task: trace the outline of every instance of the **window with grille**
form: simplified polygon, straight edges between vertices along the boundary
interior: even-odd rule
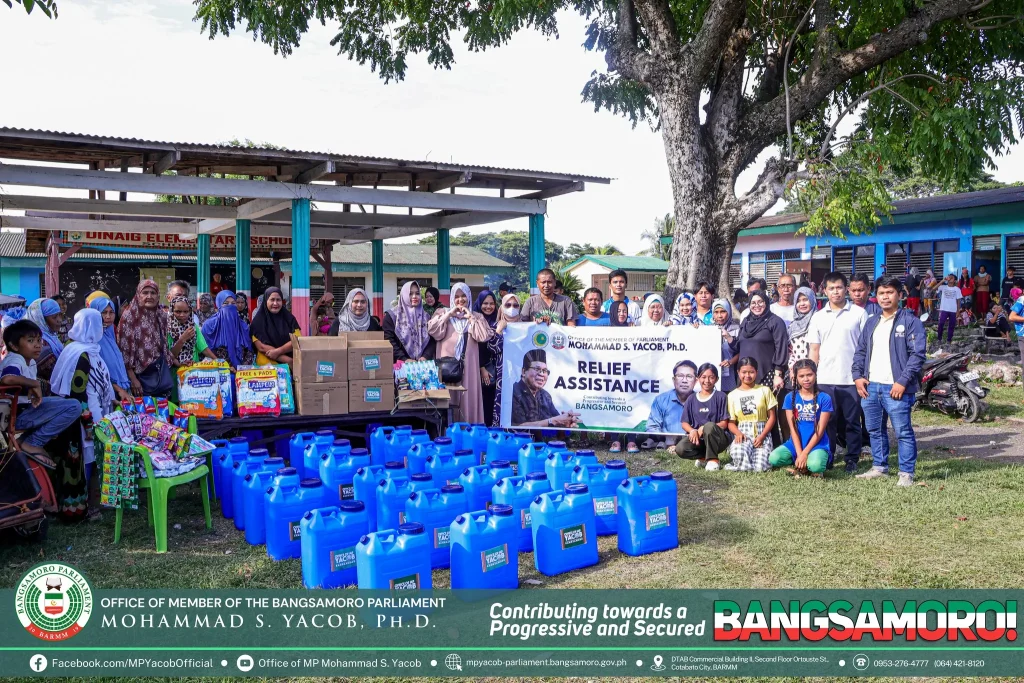
[[[934,243],[930,242],[919,242],[909,244],[909,266],[917,269],[919,273],[923,273],[928,269],[932,268],[933,264],[933,251]],[[889,274],[894,274],[891,270]]]
[[[1014,267],[1017,272],[1024,272],[1024,236],[1007,237],[1006,263],[1006,267]]]
[[[854,273],[858,274],[862,273],[867,274],[869,278],[874,279],[875,271],[875,245],[856,246],[855,250]]]
[[[973,238],[973,249],[976,251],[993,251],[1001,249],[1001,235],[987,235],[985,236],[978,236]]]
[[[827,246],[812,247],[812,260],[827,260],[831,261],[832,255],[832,247]]]
[[[854,251],[853,247],[836,247],[833,251],[833,270],[843,273],[850,277],[853,274],[854,260]]]
[[[766,275],[765,267],[765,263],[761,262],[762,263],[750,263],[749,268],[749,278],[756,278],[765,279]]]
[[[655,274],[651,273],[630,273],[630,277],[629,281],[631,290],[642,290],[646,292],[653,292],[655,288]]]
[[[944,240],[942,241],[938,241],[934,243],[934,253],[943,253],[958,252],[960,248],[959,240]]]
[[[783,271],[783,261],[774,261],[766,263],[765,278],[769,286],[777,282]]]
[[[730,283],[733,289],[745,289],[745,284],[742,280],[742,255],[738,254],[734,254],[731,259],[729,271],[729,277]]]
[[[906,252],[907,248],[907,244],[897,243],[891,243],[886,245],[886,253],[885,262],[887,274],[900,277],[905,273],[905,269],[908,256]]]
[[[339,310],[350,290],[358,288],[366,290],[366,277],[339,277],[335,276],[332,280],[332,292],[335,298],[335,310]],[[319,279],[311,279],[310,294],[312,303],[322,296],[325,290],[323,277]]]
[[[801,249],[795,249],[793,250],[787,250],[783,252],[783,258],[785,261],[796,260],[801,260]]]
[[[433,285],[431,278],[397,278],[397,290],[400,292],[405,283],[412,281],[417,282],[420,288],[424,289]]]

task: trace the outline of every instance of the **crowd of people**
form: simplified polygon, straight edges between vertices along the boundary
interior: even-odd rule
[[[627,296],[628,275],[619,269],[609,275],[609,297],[593,286],[583,292],[581,310],[557,288],[555,272],[543,268],[536,278],[537,293],[522,300],[508,284],[473,295],[465,283],[454,284],[448,305],[436,289],[408,281],[381,320],[372,315],[365,290],[351,289],[337,313],[330,292],[311,306],[311,334],[380,331],[392,345],[396,361],[435,359],[453,386],[453,405],[462,421],[500,426],[503,340],[508,325],[522,322],[601,327],[693,325],[714,327],[721,333],[721,363],[699,365],[684,359],[673,368],[672,388],[655,399],[645,433],[611,436],[611,452],[664,448],[709,469],[718,469],[720,455],[729,453],[728,469],[763,471],[775,466],[820,475],[841,457],[847,472],[857,472],[862,452],[871,452],[872,467],[857,476],[871,479],[888,474],[887,420],[898,434],[899,484],[913,483],[917,448],[910,416],[925,351],[925,332],[917,313],[938,310],[940,335],[958,322],[955,312],[965,305],[989,306],[989,323],[1004,335],[1012,322],[1024,333],[1021,283],[1010,268],[997,300],[986,303],[991,278],[950,275],[940,284],[929,270],[921,279],[913,269],[905,281],[885,275],[873,284],[863,275],[827,274],[819,288],[783,273],[770,291],[764,279],[753,278],[730,298],[720,296],[712,283],[703,282],[669,302],[656,293],[637,301]],[[248,302],[227,289],[199,296],[193,307],[188,283],[173,281],[162,298],[156,282],[144,279],[122,311],[105,291],[93,292],[70,320],[63,297],[43,298],[3,316],[4,357],[0,365],[0,385],[20,389],[16,428],[24,432],[23,449],[38,463],[57,472],[61,513],[69,519],[96,514],[86,486],[95,460],[89,426],[121,400],[137,396],[174,397],[174,370],[208,359],[223,359],[233,366],[292,362],[292,335],[303,333],[280,289],[269,287],[257,302],[250,320]],[[558,412],[528,378],[548,372],[542,358],[525,363],[514,410],[520,423],[556,429],[574,426],[575,415]]]

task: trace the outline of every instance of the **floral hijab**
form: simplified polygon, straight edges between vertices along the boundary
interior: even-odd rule
[[[698,324],[697,305],[695,297],[691,294],[687,292],[682,292],[676,299],[674,305],[674,310],[670,317],[673,324],[678,325],[694,325]],[[689,315],[683,315],[680,311],[681,303],[689,300],[691,308]]]
[[[200,325],[202,325],[216,314],[216,310],[213,297],[210,293],[203,293],[199,295],[196,313]],[[208,312],[204,312],[204,307],[205,307]]]
[[[125,309],[118,327],[118,342],[123,354],[126,367],[137,374],[141,373],[163,355],[170,360],[166,342],[168,326],[166,313],[159,308],[151,309],[144,308],[141,301],[142,290],[148,287],[159,292],[157,284],[151,279],[139,283],[134,297]]]
[[[170,304],[171,311],[168,317],[168,329],[171,342],[169,346],[173,347],[187,331],[194,328],[191,305],[186,297],[179,296],[171,299]],[[183,344],[177,358],[178,363],[182,365],[190,365],[195,359],[196,339],[194,335],[191,339]],[[179,303],[183,303],[189,307],[189,317],[185,323],[180,323],[173,314],[173,307]]]
[[[422,304],[422,298],[419,306],[411,306],[411,289],[414,284],[419,285],[414,280],[404,283],[400,293],[399,300],[391,307],[390,312],[395,322],[395,333],[410,357],[415,358],[421,357],[430,340],[427,330],[427,325],[430,316],[424,311]]]
[[[811,321],[817,310],[817,300],[812,289],[805,287],[800,287],[796,292],[794,298],[795,304],[799,302],[799,298],[803,296],[808,299],[811,305],[810,311],[805,314],[801,314],[794,304],[794,318],[788,329],[790,339],[795,339],[806,335],[808,329]]]

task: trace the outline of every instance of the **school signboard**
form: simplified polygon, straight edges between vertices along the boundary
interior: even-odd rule
[[[596,431],[680,433],[680,425],[658,425],[648,430],[651,410],[658,396],[675,393],[684,396],[695,390],[696,370],[704,363],[721,364],[721,331],[715,326],[585,327],[570,327],[532,323],[509,325],[504,332],[501,407],[502,427],[550,428]]]

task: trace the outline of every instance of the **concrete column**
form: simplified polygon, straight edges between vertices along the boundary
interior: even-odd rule
[[[529,217],[529,264],[530,280],[529,285],[531,293],[537,294],[536,282],[539,271],[546,267],[544,227],[545,218],[543,214],[534,214]]]
[[[372,310],[372,314],[382,320],[384,313],[383,288],[384,276],[384,259],[383,240],[377,239],[372,241],[372,263],[371,267],[372,281],[372,291],[371,296]]]
[[[450,234],[448,229],[442,229],[437,231],[437,289],[439,290],[441,302],[447,307],[450,302],[450,273],[451,269],[450,254]]]
[[[291,291],[291,310],[299,324],[302,334],[309,335],[310,277],[310,203],[308,199],[292,199],[292,252]]]
[[[200,234],[197,238],[197,279],[196,284],[197,296],[210,293],[211,281],[211,258],[210,254],[211,246],[211,239],[209,234]]]
[[[244,294],[248,302],[250,315],[253,312],[254,302],[251,292],[251,224],[249,220],[236,220],[235,252],[236,264],[236,271],[235,294]]]

